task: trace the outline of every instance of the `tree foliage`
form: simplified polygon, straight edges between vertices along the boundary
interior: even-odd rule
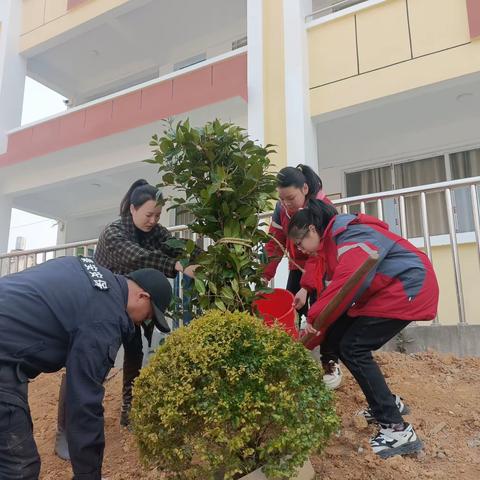
[[[270,171],[270,161],[267,155],[272,152],[271,146],[262,147],[249,140],[244,130],[237,126],[216,120],[208,123],[202,128],[192,128],[187,120],[168,128],[162,137],[154,136],[150,144],[153,148],[153,158],[151,162],[158,166],[161,179],[159,186],[172,186],[178,194],[172,201],[172,207],[193,214],[194,221],[189,225],[192,231],[213,241],[206,253],[194,261],[202,266],[197,272],[193,287],[196,294],[196,302],[201,309],[217,308],[222,311],[249,311],[256,295],[264,289],[261,285],[262,264],[259,246],[268,240],[267,234],[262,230],[258,215],[271,207],[271,200],[275,198],[276,178]],[[186,243],[187,254],[191,254],[194,248],[193,240]],[[183,246],[181,242],[174,246]]]

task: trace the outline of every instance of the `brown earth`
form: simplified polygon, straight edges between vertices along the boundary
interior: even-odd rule
[[[347,375],[344,384],[336,393],[338,411],[343,423],[340,433],[332,439],[325,452],[320,456],[311,458],[319,480],[428,480],[480,480],[480,358],[460,358],[432,353],[408,355],[396,353],[380,353],[377,358],[393,391],[401,395],[411,408],[412,413],[405,419],[412,422],[425,445],[424,452],[414,457],[394,457],[388,460],[380,460],[368,448],[368,438],[376,430],[354,418],[353,413],[364,406],[364,398],[353,379]],[[106,386],[105,411],[106,437],[107,441],[103,474],[109,480],[156,479],[164,477],[156,472],[144,470],[140,465],[134,440],[126,430],[119,427],[121,376],[112,372]],[[52,453],[56,423],[56,407],[60,374],[39,376],[30,386],[30,399],[38,448],[43,462],[41,480],[62,480],[71,478],[70,463],[63,462]]]

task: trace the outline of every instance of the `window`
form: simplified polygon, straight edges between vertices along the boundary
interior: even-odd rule
[[[446,181],[446,172],[444,155],[430,158],[408,162],[346,174],[346,180],[347,196],[363,195],[396,189],[405,188]],[[448,232],[448,227],[444,213],[444,201],[441,193],[427,194],[427,207],[430,233],[436,235]],[[420,196],[405,197],[407,225],[407,234],[410,238],[422,236],[423,232],[420,204]],[[391,230],[400,234],[400,219],[398,199],[385,199],[383,203],[383,209],[384,221],[389,224]],[[378,216],[376,201],[366,204],[366,213],[374,216]],[[350,208],[351,213],[359,212],[359,206],[355,205]]]
[[[480,176],[480,149],[464,151],[418,160],[405,162],[356,172],[346,173],[346,193],[348,197],[431,184],[451,180]],[[470,187],[453,189],[453,203],[456,232],[473,232],[473,212],[471,204]],[[431,235],[449,234],[444,192],[428,193],[426,197],[429,229]],[[405,197],[408,238],[413,238],[423,236],[420,200],[420,195]],[[388,199],[383,201],[384,219],[389,225],[391,230],[397,233],[401,232],[398,203],[398,199]],[[365,213],[378,217],[376,201],[366,204]],[[360,205],[353,205],[349,208],[351,213],[357,213],[360,209]],[[480,196],[477,188],[477,197],[480,204]]]
[[[473,150],[454,153],[449,155],[450,159],[451,176],[453,180],[471,177],[480,176],[480,148]],[[471,204],[471,196],[469,187],[459,188],[454,190],[454,201],[456,228],[457,232],[466,232],[473,231],[474,227],[473,220],[473,212]],[[480,201],[479,193],[477,188],[477,197]]]
[[[312,0],[312,17],[313,19],[328,15],[350,7],[366,1],[367,0]]]
[[[444,155],[426,159],[398,164],[394,166],[395,189],[405,188],[426,185],[447,180]],[[445,213],[445,202],[443,192],[426,194],[426,198],[429,230],[431,235],[436,235],[448,233],[448,225]],[[423,235],[420,199],[420,195],[405,197],[405,201],[407,224],[407,236],[410,238],[419,237]]]
[[[346,178],[347,196],[351,196],[364,195],[368,193],[377,193],[394,189],[391,166],[386,166],[357,172],[350,173],[346,174]],[[393,231],[399,231],[399,224],[396,219],[396,208],[394,199],[388,199],[383,202],[383,211],[384,219],[390,226]],[[365,204],[365,213],[378,217],[379,215],[376,201]],[[350,213],[356,213],[360,212],[360,204],[356,204],[349,207]]]

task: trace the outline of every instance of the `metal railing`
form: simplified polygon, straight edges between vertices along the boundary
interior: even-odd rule
[[[427,206],[427,196],[438,192],[445,198],[445,214],[448,227],[448,244],[450,248],[452,257],[459,322],[461,324],[467,324],[464,293],[462,281],[456,224],[455,217],[459,215],[454,210],[454,202],[452,194],[459,189],[468,189],[473,220],[472,224],[473,242],[475,242],[478,259],[480,266],[480,229],[479,206],[479,193],[480,177],[473,177],[464,179],[419,186],[337,200],[333,202],[342,213],[348,213],[354,206],[360,213],[365,213],[368,207],[374,205],[379,220],[384,220],[384,205],[389,200],[395,200],[397,207],[399,226],[399,232],[404,238],[409,238],[408,231],[409,219],[407,215],[406,202],[409,198],[415,197],[419,198],[419,204],[423,244],[418,245],[424,248],[430,260],[432,261],[432,236],[429,226],[429,212]],[[437,318],[434,323],[439,323]]]
[[[81,241],[37,249],[12,251],[8,253],[0,254],[0,277],[21,271],[25,269],[42,263],[48,260],[65,256],[92,256],[99,239],[90,239],[92,240]],[[179,238],[190,238],[196,242],[199,240],[196,234],[190,231],[188,225],[179,225],[168,227],[169,232]],[[210,239],[202,237],[200,246],[205,248],[212,243]],[[267,220],[271,217],[272,212],[268,212],[260,215],[260,219]]]
[[[92,254],[97,243],[97,239],[76,242],[54,246],[29,250],[24,250],[14,251],[4,254],[0,254],[0,277],[11,273],[15,273],[44,262],[51,259],[66,256],[82,255],[87,256]]]
[[[455,192],[459,190],[467,191],[470,198],[469,207],[473,216],[469,242],[475,244],[480,266],[480,237],[479,194],[480,176],[465,179],[371,194],[336,200],[332,201],[341,213],[356,212],[367,213],[374,208],[376,216],[381,220],[388,221],[385,217],[385,206],[390,202],[395,201],[397,225],[389,224],[394,231],[396,227],[401,235],[408,239],[410,221],[406,204],[412,198],[416,198],[421,219],[421,236],[415,235],[412,241],[418,246],[425,249],[427,255],[432,261],[432,241],[439,235],[432,235],[429,226],[429,217],[432,213],[427,200],[431,194],[440,194],[444,200],[444,212],[448,233],[446,244],[451,250],[459,323],[466,324],[467,320],[463,285],[460,264],[458,234],[455,221],[456,215],[454,201]],[[49,259],[67,255],[92,255],[97,242],[97,239],[34,250],[12,252],[0,255],[0,276],[16,272],[45,261]],[[197,242],[197,236],[189,230],[186,224],[168,228],[171,233],[181,237],[188,237]],[[205,248],[211,243],[209,239],[203,238],[202,244]],[[262,220],[270,218],[271,212],[261,215]]]

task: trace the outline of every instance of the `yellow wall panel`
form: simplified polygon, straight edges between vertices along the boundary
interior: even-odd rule
[[[439,313],[439,322],[443,325],[456,325],[459,320],[456,290],[452,256],[450,246],[438,246],[432,248],[432,254],[433,264],[437,277],[440,290]],[[478,257],[475,244],[461,244],[459,248],[460,267],[463,287],[465,309],[467,322],[471,324],[480,324],[480,306],[478,302],[478,288],[479,268]]]
[[[466,1],[462,0],[411,0],[408,2],[413,55],[416,56],[424,55],[457,45],[469,42],[470,38],[466,5]]]
[[[275,144],[277,153],[271,157],[277,169],[286,166],[286,124],[285,89],[284,39],[283,26],[283,9],[281,3],[276,0],[262,0],[264,9],[263,15],[264,19],[264,52],[264,78],[265,144]]]
[[[22,34],[33,30],[43,25],[45,20],[44,21],[45,13],[45,8],[46,0],[23,0],[22,9]]]
[[[67,6],[68,0],[46,0],[45,11],[45,22],[51,21],[67,13]]]
[[[405,62],[310,90],[310,97],[311,115],[314,116],[395,94],[480,71],[480,41],[472,43],[418,58]]]
[[[361,11],[356,14],[360,73],[365,72],[410,59],[411,54],[407,15],[406,0],[392,0],[372,8]]]
[[[72,9],[57,17],[45,23],[44,19],[46,8],[46,0],[23,0],[24,4],[24,9],[23,13],[24,21],[24,26],[20,42],[20,51],[25,52],[57,36],[65,33],[101,15],[130,1],[131,0],[98,0],[86,2],[81,4],[76,8]],[[65,1],[63,0],[52,0],[53,4],[49,7],[50,15],[56,15]],[[39,25],[37,19],[41,17],[41,22]],[[58,6],[53,5],[56,2]],[[28,29],[24,27],[28,25]]]
[[[335,81],[358,74],[355,28],[355,16],[347,16],[334,21],[319,25],[309,30],[308,34],[310,77],[309,84],[311,88],[316,86]]]
[[[432,257],[434,269],[437,277],[440,292],[438,316],[440,323],[444,325],[456,325],[459,320],[455,289],[453,264],[451,258],[450,250],[449,246],[432,247]]]

